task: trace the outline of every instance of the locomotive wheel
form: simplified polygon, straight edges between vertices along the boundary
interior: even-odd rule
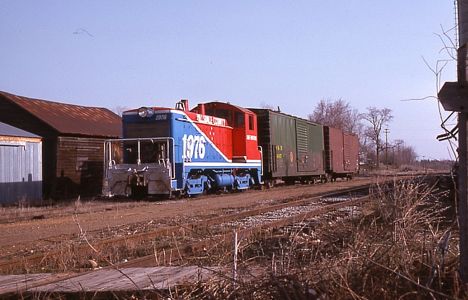
[[[209,188],[210,190],[208,183],[204,183],[204,187],[203,190],[202,195],[207,195],[209,192]]]
[[[179,199],[183,197],[181,196],[183,196],[181,191],[171,191],[170,194],[170,199]]]

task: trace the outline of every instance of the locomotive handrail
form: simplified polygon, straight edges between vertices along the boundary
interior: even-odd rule
[[[169,151],[170,142],[172,142],[172,156],[171,161],[172,159],[171,168],[171,179],[175,179],[175,145],[174,138],[170,137],[153,137],[151,138],[129,138],[109,139],[105,140],[103,144],[108,145],[113,142],[115,142],[136,141],[138,146],[138,153],[137,164],[140,165],[141,163],[140,152],[140,142],[143,141],[166,141],[167,148]],[[108,161],[112,161],[112,153],[109,148],[108,154],[109,156],[107,159],[105,156],[105,162]],[[107,171],[109,167],[107,165],[106,170],[106,177],[107,175]],[[106,155],[106,153],[103,154]]]
[[[260,161],[261,165],[260,170],[260,175],[263,176],[263,150],[262,146],[259,146],[257,147],[260,153]]]

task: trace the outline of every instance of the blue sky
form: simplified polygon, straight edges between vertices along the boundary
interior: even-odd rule
[[[26,96],[82,105],[109,107],[172,106],[181,98],[189,99],[191,104],[215,100],[227,101],[241,106],[258,107],[263,103],[280,107],[282,111],[306,118],[320,99],[343,99],[363,113],[368,106],[387,107],[393,110],[394,120],[389,126],[389,140],[400,139],[413,146],[421,157],[449,158],[448,144],[435,141],[435,136],[441,133],[437,100],[407,101],[402,100],[437,95],[436,79],[424,62],[422,56],[433,67],[439,59],[446,59],[440,39],[434,34],[453,27],[455,21],[453,1],[428,0],[400,1],[186,1],[15,1],[0,1],[0,35],[2,42],[0,49],[0,90]],[[455,62],[450,62],[442,74],[442,81],[455,81]]]

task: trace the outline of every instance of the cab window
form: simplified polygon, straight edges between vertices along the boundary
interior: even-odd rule
[[[253,115],[249,115],[248,118],[248,126],[249,130],[254,130],[254,117]]]
[[[232,122],[231,113],[232,112],[227,110],[221,109],[217,110],[216,109],[215,116],[221,118],[226,119],[227,123],[231,126]]]
[[[244,128],[245,126],[245,121],[244,114],[239,112],[236,112],[235,116],[236,124],[235,122],[235,127],[240,128]]]

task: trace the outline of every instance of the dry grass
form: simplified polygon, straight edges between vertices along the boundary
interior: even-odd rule
[[[457,271],[458,263],[458,231],[448,191],[438,189],[437,183],[414,180],[396,181],[393,186],[378,186],[374,192],[374,201],[352,217],[330,215],[280,230],[268,231],[240,242],[237,280],[233,280],[230,272],[221,274],[213,280],[166,291],[154,291],[104,295],[124,299],[162,298],[195,299],[462,299],[468,297],[465,289],[460,284]],[[229,269],[232,265],[232,248],[214,246],[195,257],[186,257],[182,263],[191,264],[224,266]],[[104,260],[119,261],[135,248],[132,244],[111,252]],[[159,265],[169,265],[176,253],[153,252]],[[167,241],[173,246],[176,241]]]
[[[65,201],[57,203],[49,203],[44,201],[40,206],[35,203],[29,203],[25,201],[19,201],[16,205],[6,206],[0,206],[0,224],[7,223],[11,223],[20,221],[49,218],[79,214],[93,213],[112,209],[115,210],[135,207],[138,206],[149,205],[151,203],[130,201],[101,201],[90,198],[83,200],[79,197],[73,201]]]
[[[242,260],[240,269],[245,268],[243,275],[238,277],[238,282],[226,280],[201,284],[186,291],[183,297],[210,299],[226,298],[253,299],[438,299],[465,298],[467,295],[460,285],[457,272],[458,262],[458,240],[456,226],[448,198],[448,191],[439,191],[435,184],[413,180],[407,180],[402,182],[395,182],[395,188],[387,186],[379,186],[375,192],[375,201],[358,217],[325,222],[316,222],[285,235],[272,233],[269,237],[255,241],[244,241],[245,246],[240,256]]]

